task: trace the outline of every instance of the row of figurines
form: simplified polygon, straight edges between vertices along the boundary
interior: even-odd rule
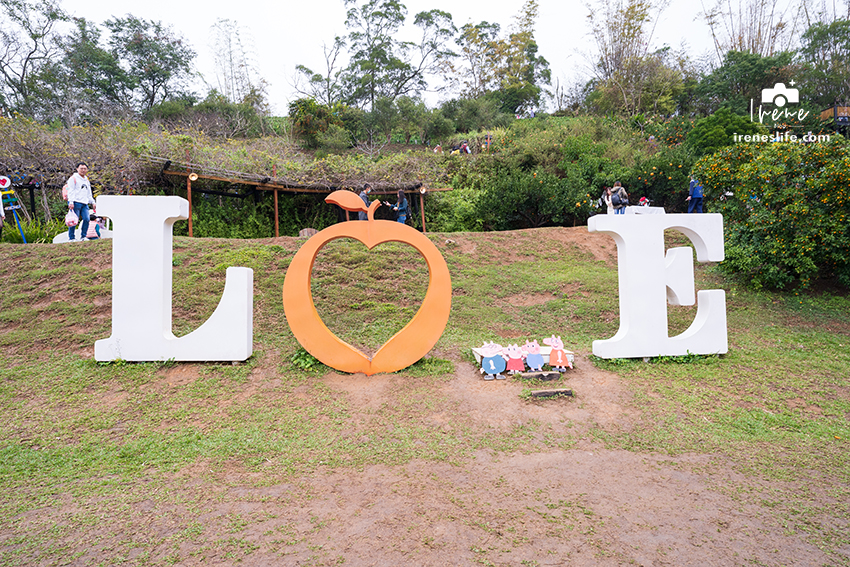
[[[531,341],[526,340],[526,344],[521,347],[516,344],[512,344],[504,347],[491,341],[476,350],[482,355],[480,372],[485,375],[485,380],[503,379],[506,377],[501,374],[507,370],[510,374],[514,374],[525,371],[526,364],[531,371],[541,372],[545,359],[537,340]],[[559,372],[564,372],[573,366],[564,349],[561,337],[553,335],[549,338],[543,339],[543,343],[551,347],[548,363],[551,368]]]

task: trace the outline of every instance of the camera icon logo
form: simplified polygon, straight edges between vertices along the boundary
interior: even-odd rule
[[[773,88],[767,88],[762,90],[762,103],[772,103],[781,108],[787,103],[799,103],[799,90],[795,88],[787,88],[784,83],[776,83]],[[794,83],[792,80],[792,86]]]

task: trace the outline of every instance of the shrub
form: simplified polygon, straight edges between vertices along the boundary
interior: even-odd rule
[[[693,120],[683,117],[676,117],[661,119],[654,117],[650,117],[643,125],[643,131],[647,138],[652,135],[659,146],[675,146],[684,143],[687,136],[693,127]]]
[[[317,141],[320,148],[335,152],[340,152],[352,146],[352,141],[350,133],[344,128],[336,124],[330,124],[325,131],[317,133]]]
[[[688,195],[690,172],[695,160],[691,153],[682,145],[673,147],[661,147],[657,153],[644,156],[638,162],[622,180],[626,186],[634,205],[641,196],[647,197],[651,202],[653,206],[663,207],[668,212],[684,212],[686,199]]]
[[[700,160],[693,169],[706,190],[706,195],[724,215],[726,230],[726,258],[720,268],[742,277],[755,288],[785,289],[795,285],[808,288],[815,279],[836,278],[841,285],[850,288],[850,187],[850,146],[840,137],[829,142],[805,144],[791,143],[738,144]]]
[[[696,155],[701,156],[718,150],[734,143],[733,136],[767,132],[763,126],[750,120],[746,117],[734,114],[728,108],[721,108],[713,114],[697,121],[694,125],[692,130],[688,133],[686,143]]]
[[[38,220],[28,221],[24,219],[20,219],[20,225],[25,237],[27,243],[50,243],[56,235],[69,230],[64,223],[63,218],[59,218],[45,222]],[[2,234],[0,241],[8,243],[24,243],[14,216],[11,212],[8,212],[5,219]]]
[[[585,184],[571,177],[562,179],[541,169],[530,172],[510,169],[498,171],[487,182],[487,186],[477,202],[477,212],[485,228],[496,230],[505,230],[521,228],[534,228],[552,224],[559,225],[577,224],[586,220],[591,210],[591,198]]]
[[[271,193],[260,192],[257,199],[251,198],[222,197],[205,194],[193,194],[193,236],[200,237],[231,238],[248,239],[273,237],[275,233],[273,199]],[[337,210],[323,201],[324,195],[283,195],[279,200],[279,227],[281,236],[296,236],[301,229],[308,227],[320,230],[329,226],[337,221]],[[188,223],[184,220],[174,224],[174,234],[184,236],[188,234]]]

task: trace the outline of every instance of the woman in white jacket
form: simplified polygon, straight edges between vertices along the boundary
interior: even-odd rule
[[[81,240],[87,240],[86,236],[90,221],[89,204],[94,205],[94,200],[92,194],[90,182],[87,176],[88,167],[84,162],[79,162],[76,167],[77,171],[70,177],[66,183],[68,198],[69,210],[73,210],[80,220],[80,232]],[[74,241],[75,226],[69,227],[69,240]]]

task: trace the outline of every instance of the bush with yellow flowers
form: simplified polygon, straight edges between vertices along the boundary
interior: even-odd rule
[[[740,143],[703,158],[693,167],[705,190],[705,199],[711,203],[711,210],[723,213],[726,238],[726,259],[720,266],[727,271],[740,275],[755,288],[786,289],[797,286],[807,288],[816,280],[834,279],[845,288],[850,286],[850,145],[841,136],[833,136],[832,141],[809,143],[776,142],[772,143]]]

